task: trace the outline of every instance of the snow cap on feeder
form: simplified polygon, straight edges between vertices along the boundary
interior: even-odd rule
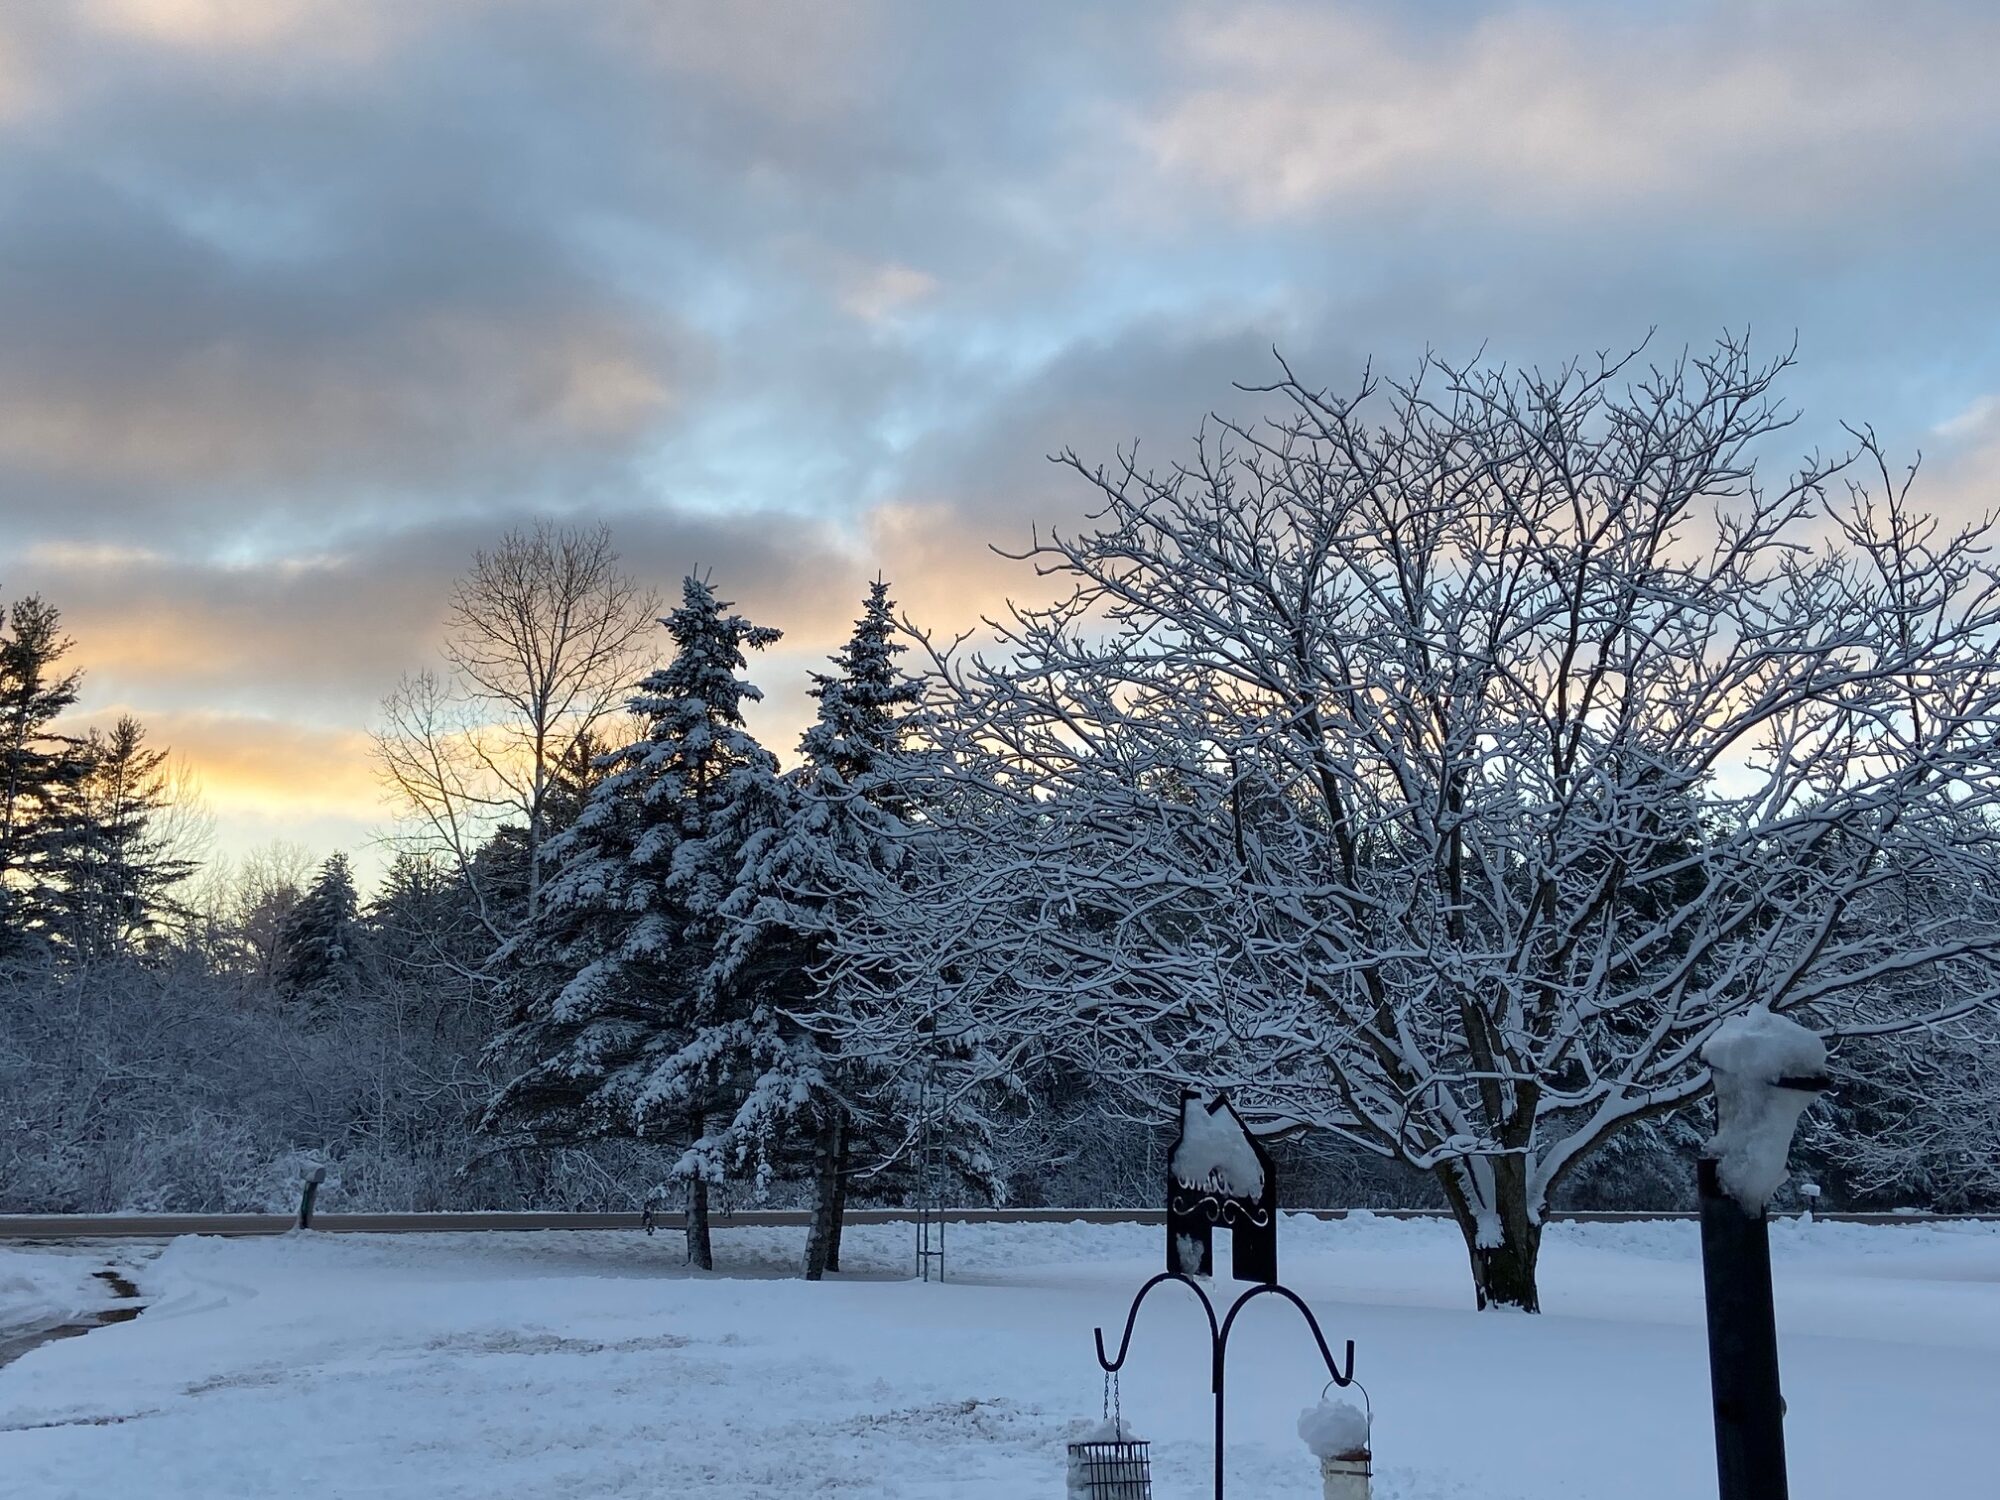
[[[1715,1163],[1719,1185],[1747,1214],[1760,1217],[1788,1174],[1787,1158],[1798,1119],[1827,1085],[1825,1044],[1805,1027],[1760,1005],[1724,1022],[1705,1042],[1701,1055],[1711,1072],[1716,1096],[1718,1129],[1703,1151]]]
[[[1299,1414],[1297,1433],[1320,1464],[1324,1500],[1369,1500],[1372,1470],[1371,1415],[1347,1401],[1328,1399],[1324,1394],[1318,1403]]]
[[[1167,1270],[1191,1277],[1211,1272],[1214,1229],[1219,1226],[1231,1231],[1232,1273],[1238,1281],[1276,1283],[1276,1180],[1271,1158],[1223,1093],[1204,1103],[1192,1092],[1183,1093],[1179,1132],[1167,1157]]]

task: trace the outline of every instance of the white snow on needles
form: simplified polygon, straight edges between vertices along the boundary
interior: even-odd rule
[[[820,1495],[1027,1500],[1064,1492],[1067,1436],[1100,1418],[1102,1391],[1089,1330],[1119,1333],[1131,1293],[1162,1257],[1158,1228],[1064,1225],[954,1227],[950,1282],[912,1282],[907,1227],[854,1226],[843,1249],[849,1273],[815,1285],[794,1278],[801,1231],[719,1231],[719,1275],[688,1274],[675,1237],[585,1233],[179,1239],[136,1273],[150,1305],[137,1320],[38,1348],[0,1371],[0,1491],[10,1500],[140,1494],[153,1500],[310,1494],[375,1500]],[[1285,1220],[1280,1243],[1286,1280],[1312,1302],[1336,1348],[1350,1337],[1374,1410],[1375,1494],[1383,1500],[1656,1499],[1713,1493],[1713,1457],[1695,1225],[1552,1225],[1544,1244],[1542,1317],[1475,1314],[1461,1242],[1448,1222]],[[1773,1229],[1794,1493],[1825,1499],[1991,1493],[1991,1431],[2000,1383],[2000,1226],[1780,1223]],[[1295,1425],[1327,1378],[1295,1310],[1264,1297],[1237,1321],[1228,1365],[1230,1494],[1240,1500],[1316,1495],[1319,1479]],[[1148,1299],[1121,1386],[1123,1415],[1150,1438],[1158,1500],[1194,1500],[1209,1493],[1208,1324],[1183,1290],[1167,1286]],[[0,1248],[0,1277],[30,1262]]]

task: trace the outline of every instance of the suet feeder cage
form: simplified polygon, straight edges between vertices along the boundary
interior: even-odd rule
[[[1123,1420],[1116,1373],[1107,1372],[1104,1381],[1102,1421],[1098,1427],[1068,1446],[1068,1500],[1151,1500],[1150,1443],[1135,1437]]]
[[[1068,1500],[1152,1500],[1149,1442],[1123,1439],[1070,1443]]]

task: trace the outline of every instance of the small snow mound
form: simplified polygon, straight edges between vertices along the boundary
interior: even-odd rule
[[[1717,1101],[1718,1129],[1704,1153],[1716,1161],[1719,1183],[1750,1215],[1761,1215],[1788,1173],[1786,1160],[1799,1116],[1811,1105],[1817,1094],[1806,1089],[1777,1086],[1780,1079],[1822,1077],[1827,1062],[1824,1042],[1808,1029],[1759,1005],[1723,1023],[1702,1047],[1702,1058],[1711,1070]]]
[[[1076,1444],[1116,1442],[1138,1442],[1145,1441],[1134,1431],[1129,1423],[1121,1423],[1110,1418],[1106,1418],[1094,1424],[1078,1424],[1072,1428],[1069,1442]]]
[[[1347,1401],[1322,1399],[1319,1403],[1302,1411],[1297,1424],[1298,1434],[1315,1458],[1351,1458],[1368,1454],[1370,1447],[1370,1429],[1368,1415]]]

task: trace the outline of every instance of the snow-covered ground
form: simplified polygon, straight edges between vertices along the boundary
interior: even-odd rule
[[[952,1230],[950,1283],[908,1281],[910,1232],[898,1226],[849,1230],[849,1275],[814,1286],[790,1277],[800,1232],[744,1229],[718,1235],[722,1274],[687,1274],[676,1237],[581,1233],[177,1240],[137,1273],[150,1306],[138,1320],[39,1348],[0,1371],[0,1491],[12,1496],[252,1497],[293,1493],[378,1497],[792,1496],[817,1494],[1022,1500],[1062,1494],[1065,1431],[1100,1412],[1091,1326],[1116,1339],[1132,1291],[1161,1261],[1158,1229],[1108,1226],[990,1226]],[[1462,1253],[1448,1224],[1365,1219],[1284,1223],[1280,1265],[1337,1341],[1352,1337],[1375,1410],[1379,1497],[1683,1497],[1713,1492],[1712,1451],[1694,1225],[1685,1222],[1552,1228],[1544,1256],[1544,1317],[1472,1313]],[[1815,1223],[1775,1230],[1794,1493],[1818,1497],[1988,1494],[2000,1379],[2000,1231],[1992,1226],[1849,1226]],[[1230,1350],[1230,1493],[1245,1499],[1318,1494],[1295,1423],[1325,1381],[1292,1309],[1267,1297],[1246,1312]],[[1126,1418],[1152,1440],[1160,1500],[1207,1495],[1210,1433],[1203,1319],[1183,1290],[1169,1285],[1148,1300],[1122,1389]],[[26,1253],[0,1250],[0,1285],[40,1274]]]
[[[55,1329],[89,1323],[116,1301],[111,1290],[98,1273],[112,1265],[124,1266],[130,1263],[124,1255],[86,1244],[67,1244],[53,1249],[0,1248],[0,1367]]]

